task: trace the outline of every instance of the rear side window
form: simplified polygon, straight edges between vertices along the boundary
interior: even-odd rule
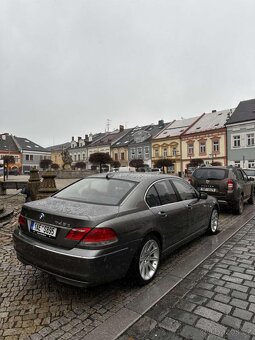
[[[193,177],[197,179],[204,179],[217,180],[221,180],[227,178],[227,170],[223,169],[207,169],[199,168],[201,169],[196,169],[193,174]]]
[[[173,203],[178,201],[178,199],[174,190],[172,186],[168,180],[165,180],[157,182],[148,190],[146,197],[146,201],[149,206],[152,207],[168,204]]]
[[[247,169],[243,171],[247,174],[245,175],[251,176],[255,176],[255,170],[250,169]]]
[[[197,193],[196,191],[191,185],[184,181],[175,179],[172,179],[172,181],[178,192],[182,200],[188,200],[192,199],[197,198]]]

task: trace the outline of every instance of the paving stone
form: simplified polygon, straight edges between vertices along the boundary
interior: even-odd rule
[[[225,287],[230,289],[239,291],[247,293],[245,292],[247,292],[249,288],[245,286],[233,283],[227,282],[225,286]]]
[[[229,288],[218,286],[216,286],[214,290],[216,292],[221,294],[225,294],[225,295],[229,294],[231,290]]]
[[[243,320],[247,320],[247,321],[251,320],[251,319],[253,315],[253,313],[249,311],[237,308],[235,308],[233,313],[233,317],[234,316]]]
[[[248,297],[248,294],[246,293],[240,292],[235,290],[231,292],[231,296],[235,298],[236,298],[247,301]]]
[[[142,318],[138,320],[135,324],[131,326],[128,333],[132,336],[133,335],[137,337],[138,338],[142,336],[146,336],[156,327],[157,323],[156,321],[146,316],[143,316]]]
[[[193,325],[196,321],[198,318],[197,316],[191,313],[180,310],[175,308],[170,311],[168,315],[169,317],[188,324],[190,325]]]
[[[207,340],[224,340],[224,338],[220,337],[219,337],[215,335],[210,334],[207,338]]]
[[[227,339],[232,340],[249,340],[250,338],[250,336],[239,331],[234,330],[230,330],[230,331],[227,336]]]
[[[246,309],[248,305],[248,301],[247,303],[246,301],[235,298],[233,298],[230,302],[230,304],[237,307],[242,309]]]
[[[216,294],[213,298],[214,300],[219,301],[224,303],[228,303],[231,299],[229,296],[222,294]]]
[[[158,340],[181,340],[184,339],[180,337],[175,334],[168,331],[162,328],[158,327],[157,327],[150,333],[146,340],[148,339],[153,340],[157,339]],[[130,340],[137,340],[136,338],[134,339],[130,338],[132,339],[127,339]]]
[[[232,307],[230,305],[218,302],[218,301],[211,300],[205,305],[210,308],[221,312],[225,314],[229,314],[231,311]]]
[[[253,303],[251,303],[249,307],[249,311],[253,312],[254,314],[255,312],[255,304]]]
[[[226,326],[234,328],[239,329],[241,324],[242,320],[239,319],[231,316],[226,316],[222,319],[221,323]]]
[[[179,302],[176,306],[177,308],[182,309],[189,312],[193,311],[197,305],[193,303],[186,300],[183,300]]]
[[[212,298],[214,294],[214,292],[204,289],[196,288],[192,290],[191,293],[194,294],[203,296],[208,298]]]
[[[196,328],[197,327],[205,331],[218,336],[223,337],[225,335],[227,328],[213,321],[208,320],[203,318],[200,318],[196,324]]]
[[[252,280],[253,278],[253,276],[251,275],[240,273],[237,272],[233,273],[233,276],[236,277],[246,280]]]
[[[186,297],[186,299],[194,303],[199,304],[203,304],[208,301],[208,299],[200,296],[198,295],[192,294],[188,294]]]
[[[171,332],[175,333],[177,330],[181,325],[181,323],[169,317],[165,317],[167,318],[163,319],[159,325],[159,327],[163,328]]]
[[[230,272],[231,271],[238,272],[242,273],[245,272],[245,268],[242,268],[238,266],[234,266],[232,265],[230,266],[229,267]]]
[[[193,312],[198,315],[202,316],[208,319],[215,321],[219,321],[222,316],[222,313],[217,312],[209,308],[204,307],[202,306],[198,306]]]
[[[255,335],[255,324],[250,322],[244,322],[242,329],[242,331],[243,331],[249,334],[254,335]]]
[[[201,340],[206,338],[206,333],[194,327],[187,325],[185,326],[184,326],[180,333],[180,335],[184,337],[184,339],[188,339]]]

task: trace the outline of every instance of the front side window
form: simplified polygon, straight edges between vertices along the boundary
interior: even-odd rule
[[[152,186],[148,191],[146,197],[146,201],[149,206],[149,207],[153,207],[161,205],[160,204],[160,202],[158,194],[154,186]]]
[[[192,199],[197,198],[197,193],[196,191],[191,185],[184,181],[176,179],[172,179],[172,181],[178,192],[182,200],[188,200]]]
[[[140,147],[139,146],[137,150],[138,152],[138,158],[141,159],[142,159],[142,148]]]

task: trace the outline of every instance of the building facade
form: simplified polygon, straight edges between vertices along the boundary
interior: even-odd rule
[[[176,120],[170,123],[159,133],[152,139],[152,163],[155,167],[158,160],[166,159],[172,162],[172,166],[168,167],[168,172],[172,172],[178,175],[182,170],[182,164],[181,141],[181,137],[182,133],[186,131],[199,117],[194,117],[186,119]]]
[[[207,166],[208,164],[227,165],[227,131],[225,125],[227,121],[232,115],[233,109],[218,111],[214,110],[210,113],[203,113],[198,120],[181,135],[181,143],[182,167],[182,171],[186,172],[189,165],[192,159],[198,159],[204,162]]]
[[[255,168],[255,99],[250,99],[252,100],[241,101],[235,110],[233,114],[226,124],[227,132],[227,146],[228,164],[233,165],[244,168]]]
[[[14,140],[13,136],[8,133],[2,133],[4,134],[0,134],[0,160],[4,158],[6,156],[13,156],[15,163],[8,164],[8,172],[11,173],[20,174],[22,171],[22,155],[19,149]]]

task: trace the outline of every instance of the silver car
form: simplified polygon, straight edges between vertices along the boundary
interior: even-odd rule
[[[117,173],[112,173],[96,175],[79,181],[63,189],[51,197],[44,199],[24,204],[19,219],[19,225],[13,233],[14,244],[18,259],[25,264],[31,265],[54,276],[60,281],[79,286],[99,285],[128,275],[139,284],[147,284],[155,277],[161,258],[180,246],[207,231],[213,234],[217,231],[219,207],[216,199],[204,193],[199,193],[188,183],[179,177],[160,174],[146,173]]]

